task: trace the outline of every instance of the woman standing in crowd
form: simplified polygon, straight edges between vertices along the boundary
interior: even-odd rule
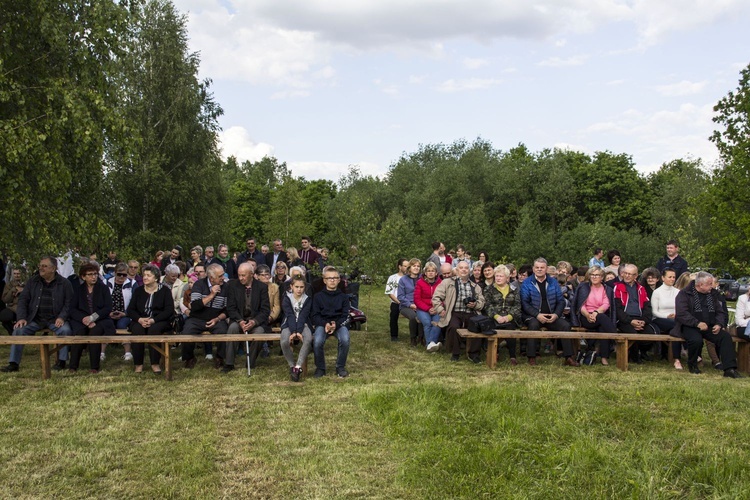
[[[149,263],[150,265],[159,266],[164,255],[164,251],[160,250],[158,250],[155,254],[154,259]]]
[[[504,329],[508,330],[519,329],[521,325],[521,317],[522,313],[520,295],[518,287],[511,286],[510,279],[511,274],[507,266],[500,264],[494,270],[494,283],[483,291],[485,302],[484,314],[493,319],[495,329]],[[510,363],[514,366],[518,364],[516,356],[516,339],[507,339],[506,343],[510,358]]]
[[[640,283],[646,290],[649,300],[651,300],[652,295],[655,290],[660,287],[661,283],[661,275],[658,269],[654,267],[649,267],[644,269],[641,275]]]
[[[571,321],[572,325],[604,333],[617,333],[617,321],[615,301],[613,288],[603,285],[604,271],[599,265],[588,268],[584,282],[578,285],[571,313]],[[599,340],[599,352],[602,365],[609,366],[610,340]],[[588,349],[593,349],[596,341],[588,341]]]
[[[414,295],[416,284],[419,278],[421,269],[421,261],[416,258],[412,258],[409,262],[406,275],[402,276],[399,281],[397,292],[397,296],[399,303],[400,313],[409,320],[409,325],[411,345],[416,347],[418,336],[418,319],[416,313],[418,307],[414,303]]]
[[[480,285],[483,291],[488,287],[494,285],[495,281],[495,267],[493,263],[488,261],[482,265],[482,272],[483,280],[480,280],[478,284]]]
[[[170,330],[174,315],[175,307],[169,288],[159,283],[161,275],[159,267],[149,265],[144,267],[143,272],[144,286],[137,288],[134,292],[127,310],[128,315],[131,319],[130,330],[133,335],[153,335],[165,333]],[[143,368],[145,344],[135,342],[132,346],[135,368],[135,373],[142,373]],[[161,374],[160,361],[162,355],[153,347],[149,345],[149,353],[152,371],[157,375]]]
[[[619,279],[619,269],[621,262],[621,255],[619,251],[615,249],[611,249],[607,254],[607,258],[609,265],[604,268],[605,273],[608,272],[613,272],[616,278]]]
[[[312,341],[311,320],[312,298],[305,293],[307,283],[301,276],[295,276],[291,282],[291,291],[284,295],[282,306],[284,314],[284,320],[281,327],[281,349],[290,369],[290,376],[292,381],[299,382],[303,365],[312,347]],[[292,343],[302,343],[299,353],[295,362]]]
[[[304,267],[305,265],[300,257],[298,252],[295,247],[289,247],[286,249],[286,253],[288,260],[288,265],[290,268],[299,266]]]
[[[414,303],[416,306],[416,316],[423,326],[425,338],[427,344],[426,348],[428,352],[435,352],[439,350],[442,345],[439,341],[441,327],[437,326],[440,318],[432,304],[432,297],[436,288],[442,280],[438,275],[438,269],[434,262],[427,262],[424,267],[423,276],[416,283],[414,293]]]
[[[476,284],[482,285],[484,280],[482,272],[482,267],[485,262],[477,260],[473,264],[472,269],[472,273],[469,279]]]
[[[287,264],[279,260],[276,265],[275,272],[273,279],[273,282],[279,286],[283,291],[285,282],[289,279],[288,273],[288,269]]]
[[[18,298],[25,285],[22,279],[22,270],[15,267],[12,271],[11,280],[6,285],[2,294],[2,301],[7,307],[0,312],[0,321],[3,325],[9,335],[12,335],[13,327],[16,320],[16,313],[18,302]]]
[[[490,261],[489,257],[486,251],[480,251],[478,255],[477,261],[482,263],[483,264]]]
[[[662,285],[653,291],[651,298],[653,320],[662,332],[671,332],[675,325],[676,301],[676,297],[680,290],[674,286],[676,279],[676,272],[670,268],[665,268],[662,274]],[[680,359],[682,342],[670,342],[673,353],[675,370],[683,370]]]
[[[190,251],[191,259],[189,263],[188,270],[191,271],[198,264],[204,264],[203,255],[203,248],[199,245],[195,245]]]
[[[99,265],[92,263],[87,263],[80,266],[79,275],[83,282],[75,289],[74,298],[70,309],[71,327],[75,336],[86,335],[94,336],[115,334],[115,324],[109,316],[112,309],[112,298],[106,284],[99,279]],[[101,344],[90,344],[88,348],[91,373],[98,373],[100,369]],[[74,344],[71,349],[70,368],[71,373],[77,371],[84,346],[84,344]]]

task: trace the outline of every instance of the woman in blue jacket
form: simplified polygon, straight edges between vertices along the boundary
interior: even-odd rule
[[[416,285],[420,275],[421,267],[421,260],[414,258],[408,262],[407,274],[400,278],[397,290],[397,296],[400,306],[400,313],[409,320],[409,325],[411,345],[416,346],[418,337],[419,323],[416,312],[418,308],[414,302],[414,293]]]

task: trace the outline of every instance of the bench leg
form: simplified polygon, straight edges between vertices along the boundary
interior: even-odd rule
[[[490,369],[495,369],[497,362],[498,340],[497,338],[488,338],[488,344],[486,360],[487,364]]]
[[[671,342],[666,342],[667,347],[668,351],[668,359],[669,363],[673,365],[674,363],[673,347],[673,343]]]
[[[617,368],[623,371],[628,371],[628,361],[629,341],[626,339],[616,339],[616,344]]]
[[[50,353],[49,344],[40,344],[41,366],[42,372],[42,376],[43,380],[47,380],[51,378]]]
[[[738,370],[742,372],[746,373],[750,372],[750,342],[737,342],[737,354]]]
[[[165,341],[164,346],[164,353],[163,357],[164,361],[164,376],[167,381],[173,381],[172,372],[171,356],[170,343]]]

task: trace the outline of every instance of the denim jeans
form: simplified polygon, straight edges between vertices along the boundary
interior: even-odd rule
[[[326,334],[324,326],[318,326],[315,330],[313,340],[313,347],[315,363],[318,370],[326,370],[324,346],[327,339],[334,336],[338,339],[338,350],[336,364],[337,371],[344,368],[346,364],[350,342],[350,335],[347,327],[340,327],[331,335]]]
[[[127,329],[130,324],[133,320],[129,317],[122,317],[116,321],[116,329]]]
[[[441,328],[436,325],[432,325],[432,322],[438,323],[440,319],[439,314],[430,315],[429,312],[418,310],[416,312],[417,317],[424,327],[425,340],[428,345],[432,342],[437,343],[440,335]]]
[[[60,328],[56,328],[54,321],[47,324],[40,324],[34,321],[32,321],[22,328],[13,330],[13,336],[26,336],[33,335],[38,331],[44,328],[48,328],[57,336],[71,336],[73,332],[67,320]],[[24,345],[14,345],[11,346],[10,361],[20,365]],[[68,355],[68,347],[67,345],[60,348],[58,352],[58,359],[62,361],[67,361]]]

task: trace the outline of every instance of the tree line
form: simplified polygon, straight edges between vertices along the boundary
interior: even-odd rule
[[[665,240],[676,238],[691,266],[719,268],[744,273],[750,271],[748,188],[750,184],[750,66],[742,70],[739,86],[715,105],[717,130],[712,137],[722,160],[710,169],[699,159],[674,159],[647,176],[638,172],[630,154],[605,151],[589,154],[559,149],[530,150],[522,144],[503,152],[484,139],[423,145],[397,159],[383,178],[363,175],[355,165],[337,183],[294,176],[285,163],[270,156],[254,163],[219,158],[218,119],[224,111],[211,94],[211,81],[198,79],[199,55],[188,51],[186,19],[168,0],[74,0],[66,2],[0,0],[4,29],[0,35],[0,189],[5,195],[0,207],[0,249],[12,256],[29,258],[74,248],[103,252],[114,247],[124,256],[147,258],[158,248],[225,243],[233,250],[243,250],[246,236],[265,243],[277,237],[294,246],[304,234],[332,251],[332,263],[351,263],[355,245],[358,265],[369,275],[388,276],[398,257],[427,257],[432,241],[441,240],[450,248],[461,242],[475,255],[484,249],[494,261],[524,263],[542,254],[551,261],[587,262],[594,247],[615,248],[638,266],[652,265],[662,253]]]

